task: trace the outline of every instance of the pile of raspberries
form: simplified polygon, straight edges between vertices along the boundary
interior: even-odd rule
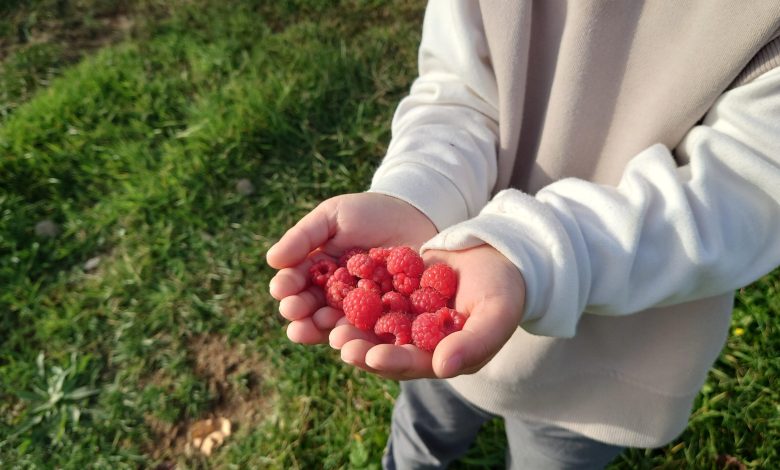
[[[397,345],[412,344],[423,350],[432,352],[440,341],[449,334],[462,329],[467,317],[449,307],[457,289],[457,275],[451,267],[443,263],[434,264],[426,268],[420,255],[408,246],[365,248],[353,248],[346,251],[337,263],[329,259],[322,259],[312,265],[309,272],[312,283],[324,289],[326,301],[329,306],[343,311],[348,321],[361,330],[374,332],[380,342]]]

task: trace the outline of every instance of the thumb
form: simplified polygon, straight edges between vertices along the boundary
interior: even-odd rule
[[[266,260],[271,267],[279,269],[296,265],[305,260],[309,253],[323,245],[336,232],[336,211],[328,199],[320,204],[312,211],[305,216],[282,236],[280,240],[269,249],[266,255]]]
[[[443,339],[435,349],[433,357],[433,368],[436,375],[441,378],[448,378],[475,372],[482,368],[503,346],[507,342],[518,326],[514,319],[518,316],[506,310],[510,306],[484,303],[472,312],[461,331],[451,334]]]

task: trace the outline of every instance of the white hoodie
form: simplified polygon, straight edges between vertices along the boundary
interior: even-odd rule
[[[478,373],[450,380],[453,386],[470,401],[493,413],[549,422],[611,444],[650,448],[670,441],[685,428],[693,400],[724,343],[728,330],[734,289],[751,282],[780,265],[780,5],[777,1],[752,2],[750,9],[738,2],[697,1],[684,2],[528,1],[469,1],[433,0],[427,8],[419,57],[420,75],[396,111],[388,153],[376,173],[370,190],[404,199],[429,216],[441,232],[422,249],[459,250],[488,242],[515,263],[525,278],[527,290],[523,321],[500,353]]]

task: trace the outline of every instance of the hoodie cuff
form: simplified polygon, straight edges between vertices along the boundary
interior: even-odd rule
[[[429,218],[439,231],[458,223],[468,218],[467,206],[461,193],[449,178],[433,171],[425,165],[412,163],[406,163],[392,167],[375,176],[368,191],[393,196],[410,204],[419,210]]]
[[[570,338],[574,336],[584,300],[580,294],[579,276],[572,247],[562,226],[551,209],[531,196],[509,190],[498,194],[482,211],[478,216],[449,228],[423,245],[422,250],[435,249],[455,251],[488,244],[504,255],[520,270],[526,284],[525,307],[520,326],[531,334],[546,336]]]

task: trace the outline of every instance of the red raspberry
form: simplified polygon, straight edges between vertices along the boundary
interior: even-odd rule
[[[446,306],[448,300],[436,290],[432,288],[420,288],[412,293],[409,298],[413,313],[418,314],[429,312],[434,312],[441,308]]]
[[[372,280],[368,279],[360,279],[357,283],[357,287],[375,292],[379,295],[382,296],[382,291],[380,287],[377,283]]]
[[[441,328],[448,334],[462,330],[468,317],[452,308],[443,307],[434,313],[438,315]]]
[[[387,270],[384,265],[380,265],[382,264],[376,266],[372,274],[371,279],[378,284],[380,288],[383,293],[392,291],[394,287],[393,286],[393,277]]]
[[[388,271],[392,274],[396,274],[403,273],[411,277],[415,277],[419,278],[422,274],[424,269],[424,263],[418,252],[407,246],[399,246],[391,249],[386,261]]]
[[[328,281],[328,284],[337,280],[353,286],[357,285],[357,279],[349,273],[346,267],[339,267],[333,274]]]
[[[411,342],[412,332],[411,334],[413,318],[410,314],[401,312],[391,312],[382,316],[377,322],[374,328],[374,332],[379,338],[380,342],[390,344],[401,345],[408,344]]]
[[[438,316],[435,313],[429,312],[420,315],[416,317],[412,324],[412,336],[413,344],[424,351],[433,352],[438,343],[446,336],[444,332],[439,326]]]
[[[420,279],[417,277],[411,277],[403,273],[400,273],[393,275],[393,285],[396,291],[404,295],[410,295],[419,287],[419,283]]]
[[[349,292],[343,301],[343,309],[346,317],[349,322],[358,328],[365,331],[373,331],[375,324],[382,314],[382,303],[379,294],[370,290],[355,288]]]
[[[396,291],[391,291],[386,293],[381,297],[385,312],[397,311],[402,312],[411,312],[411,307],[408,298]]]
[[[348,261],[353,255],[363,253],[367,253],[366,250],[358,247],[354,247],[347,250],[343,253],[339,259],[338,266],[346,267]]]
[[[428,287],[434,289],[447,299],[453,298],[457,288],[457,276],[454,270],[449,266],[443,263],[438,263],[429,267],[423,272],[420,283],[420,287],[424,288]]]
[[[340,310],[343,309],[343,301],[350,291],[355,290],[354,286],[341,281],[336,280],[332,277],[328,282],[325,293],[327,305]]]
[[[381,247],[377,247],[369,249],[368,253],[370,257],[379,263],[384,264],[386,263],[386,258],[390,252],[391,248]]]
[[[416,317],[412,325],[412,335],[413,343],[419,348],[426,351],[432,352],[440,341],[449,334],[462,329],[467,318],[466,316],[450,308],[444,307],[435,312],[424,313]]]
[[[329,278],[331,277],[338,267],[335,262],[328,259],[323,259],[316,262],[309,268],[309,272],[312,283],[319,286],[325,286]]]
[[[366,253],[358,253],[349,258],[346,266],[349,272],[349,273],[362,279],[371,279],[377,263]]]

